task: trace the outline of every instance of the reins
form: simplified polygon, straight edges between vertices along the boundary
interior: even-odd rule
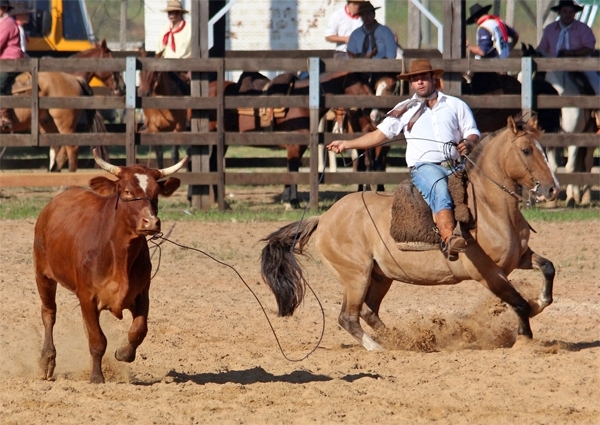
[[[527,171],[533,183],[535,184],[533,188],[528,191],[529,195],[528,200],[514,191],[509,189],[504,185],[500,184],[493,179],[484,172],[468,155],[464,155],[465,159],[471,163],[483,176],[499,188],[508,194],[512,196],[518,200],[524,203],[528,208],[532,206],[532,202],[535,203],[537,202],[537,197],[533,195],[536,194],[538,189],[540,185],[539,181],[534,178],[533,174],[529,168],[520,156],[518,156],[524,167]],[[516,149],[513,142],[527,133],[522,134],[518,134],[510,141],[511,147]]]

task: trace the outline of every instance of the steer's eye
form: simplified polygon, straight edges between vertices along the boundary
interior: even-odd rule
[[[531,149],[527,148],[523,149],[522,152],[526,155],[530,155],[531,153]]]

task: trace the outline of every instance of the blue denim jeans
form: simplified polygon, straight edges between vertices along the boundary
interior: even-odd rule
[[[425,200],[435,214],[442,210],[447,209],[452,210],[453,206],[452,200],[448,189],[447,180],[452,171],[444,166],[426,162],[418,162],[411,170],[411,176],[413,183]]]

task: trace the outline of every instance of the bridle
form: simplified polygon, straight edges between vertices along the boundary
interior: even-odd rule
[[[153,200],[147,197],[136,197],[128,200],[122,199],[120,194],[121,193],[117,194],[115,206],[115,211],[118,207],[118,205],[119,201],[127,203],[137,201],[141,201],[145,200],[150,202],[154,209],[154,211],[158,212],[158,207],[157,203]]]
[[[102,81],[107,85],[106,82],[111,80],[112,78],[112,83],[110,89],[115,93],[121,93],[122,90],[119,86],[119,75],[118,71],[111,71],[110,76],[105,80]],[[111,51],[107,49],[107,50],[102,52],[102,59],[109,58],[113,58],[112,53]]]
[[[540,185],[539,180],[535,179],[533,173],[519,154],[518,156],[524,168],[528,173],[531,180],[534,184],[534,187],[528,191],[529,195],[528,200],[514,191],[510,190],[504,185],[498,183],[490,177],[467,155],[465,155],[466,160],[472,164],[482,175],[495,185],[505,192],[524,203],[527,207],[531,207],[533,203],[537,202],[537,191]],[[519,149],[515,146],[514,142],[519,138],[527,135],[527,131],[522,133],[518,133],[510,140],[511,149]]]

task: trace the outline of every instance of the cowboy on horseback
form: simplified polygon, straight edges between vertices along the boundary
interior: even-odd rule
[[[419,191],[435,215],[435,221],[443,241],[441,248],[450,261],[457,260],[459,252],[464,252],[467,244],[462,236],[454,234],[455,223],[453,213],[453,206],[447,183],[448,176],[457,169],[460,155],[467,155],[479,141],[480,133],[476,126],[472,113],[468,106],[458,98],[447,95],[435,89],[435,78],[441,76],[443,69],[433,69],[428,59],[414,59],[408,72],[397,76],[401,80],[409,80],[415,93],[411,99],[399,103],[378,126],[377,130],[353,140],[342,140],[334,141],[327,146],[328,150],[340,153],[348,149],[368,149],[379,145],[403,132],[407,141],[406,160],[410,170],[413,183]]]

